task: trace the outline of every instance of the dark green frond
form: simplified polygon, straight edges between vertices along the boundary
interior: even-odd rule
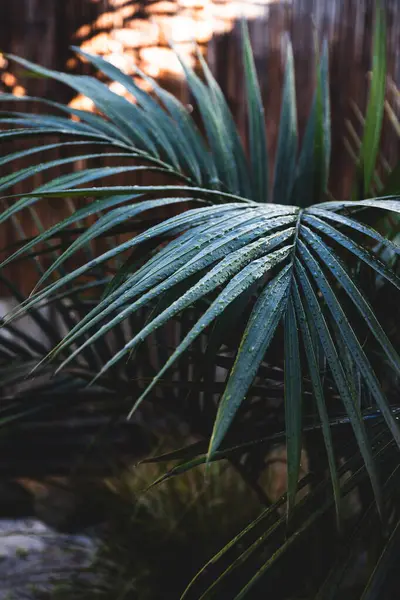
[[[153,91],[147,94],[133,79],[102,58],[78,52],[107,77],[120,83],[135,101],[117,95],[95,78],[60,73],[15,57],[10,58],[35,73],[55,79],[92,100],[98,113],[80,111],[46,99],[24,98],[27,103],[41,101],[48,113],[0,112],[0,142],[30,141],[30,148],[11,151],[0,160],[6,170],[0,179],[2,193],[12,194],[15,185],[27,185],[27,193],[5,196],[0,223],[13,227],[18,241],[5,251],[0,278],[17,304],[0,322],[0,387],[13,389],[18,402],[0,415],[0,425],[32,412],[32,397],[20,392],[25,378],[37,386],[45,404],[62,389],[107,390],[119,401],[115,410],[130,416],[148,399],[190,424],[203,441],[166,457],[180,462],[158,480],[158,484],[197,465],[227,459],[252,480],[255,489],[266,449],[283,442],[287,460],[287,493],[219,553],[185,592],[184,597],[207,577],[210,564],[217,571],[213,582],[204,584],[198,598],[223,598],[226,581],[234,581],[228,597],[249,597],[263,576],[268,576],[327,519],[340,527],[342,536],[329,551],[341,548],[337,572],[343,575],[362,532],[346,529],[344,507],[349,493],[361,486],[366,500],[360,522],[378,523],[392,516],[392,535],[381,547],[364,598],[372,598],[388,572],[393,549],[398,547],[398,515],[392,502],[400,441],[396,387],[400,373],[397,325],[385,318],[384,304],[400,292],[398,231],[387,237],[381,218],[400,213],[399,196],[365,198],[373,187],[385,98],[385,30],[383,10],[377,7],[372,81],[358,165],[357,198],[328,201],[331,148],[328,45],[324,42],[317,64],[316,88],[301,148],[298,144],[294,57],[288,41],[277,149],[272,187],[263,103],[246,23],[242,27],[248,138],[248,157],[226,98],[200,53],[201,76],[181,61],[202,124],[198,126],[186,107],[149,77],[138,71]],[[37,284],[27,298],[4,272],[23,260],[37,271]],[[340,590],[339,574],[315,574],[313,592],[319,600],[335,597],[331,590]],[[50,226],[43,226],[40,210],[48,200],[71,209]],[[39,339],[20,328],[20,319],[27,314],[43,336]],[[302,478],[302,452],[311,454],[318,438],[309,475]],[[26,214],[38,232],[27,239],[21,216]],[[124,185],[109,185],[106,177],[124,174]],[[39,173],[44,183],[32,190],[30,180]],[[51,319],[42,311],[52,308]]]

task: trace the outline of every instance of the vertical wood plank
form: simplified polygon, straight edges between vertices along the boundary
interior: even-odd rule
[[[78,61],[69,50],[70,44],[81,45],[114,60],[120,59],[127,68],[135,62],[153,72],[165,86],[185,102],[189,100],[185,84],[176,71],[165,41],[171,32],[180,38],[182,51],[190,54],[190,40],[194,36],[206,51],[208,60],[227,97],[244,138],[246,134],[246,119],[241,70],[239,17],[242,12],[249,18],[249,27],[266,108],[266,122],[270,155],[273,159],[277,142],[284,60],[287,35],[292,39],[295,58],[299,129],[301,134],[304,130],[315,84],[314,35],[321,41],[325,36],[329,39],[334,163],[332,167],[331,190],[339,198],[349,194],[352,163],[344,148],[345,123],[347,119],[355,120],[350,104],[351,99],[365,111],[368,76],[371,63],[371,41],[374,0],[246,0],[231,2],[227,0],[121,0],[11,0],[3,12],[0,24],[0,48],[53,68],[79,73],[93,73],[89,66]],[[28,90],[31,95],[42,95],[68,103],[74,97],[66,87],[49,80],[27,78],[17,66],[5,65],[0,63],[0,92],[13,90],[17,84]],[[400,2],[396,0],[383,0],[387,15],[388,31],[388,68],[391,79],[399,86],[400,80]],[[399,144],[392,131],[389,122],[385,122],[382,137],[382,150],[392,165],[399,155]],[[47,225],[59,218],[60,203],[52,200],[42,207],[41,214]],[[2,245],[14,239],[9,227],[0,229]],[[33,221],[26,215],[22,223],[28,235],[34,233]],[[26,282],[26,275],[15,271],[13,276]],[[119,179],[120,184],[137,183],[131,178]],[[19,106],[21,110],[32,110],[33,106],[27,103]],[[37,175],[32,183],[39,186],[43,176]],[[6,77],[8,72],[16,78],[16,83]],[[24,186],[19,186],[15,193],[22,193]]]

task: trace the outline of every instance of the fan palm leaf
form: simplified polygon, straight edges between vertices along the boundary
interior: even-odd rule
[[[330,406],[326,403],[324,378],[327,372],[336,387],[364,464],[357,467],[368,474],[380,514],[385,510],[377,463],[377,452],[363,417],[371,399],[391,438],[400,447],[400,431],[395,414],[375,372],[375,363],[364,343],[366,337],[400,375],[400,357],[376,315],[365,291],[360,273],[367,269],[374,281],[382,280],[396,292],[400,289],[400,276],[373,248],[371,240],[397,257],[400,249],[363,218],[372,213],[400,213],[399,196],[369,198],[379,140],[385,79],[385,43],[383,11],[378,7],[374,47],[374,74],[357,177],[358,198],[353,201],[326,200],[331,147],[327,44],[323,45],[316,76],[316,89],[302,145],[298,142],[293,56],[288,43],[279,137],[274,177],[270,183],[263,107],[247,29],[243,24],[243,59],[248,113],[249,161],[222,91],[203,61],[203,79],[182,62],[187,81],[200,113],[205,140],[185,107],[148,77],[138,72],[153,87],[151,96],[106,60],[85,54],[85,58],[106,75],[121,83],[136,102],[114,94],[106,85],[91,77],[62,74],[13,56],[8,57],[32,72],[60,81],[94,101],[98,115],[46,101],[41,102],[70,116],[38,115],[14,112],[2,113],[1,141],[64,135],[66,139],[4,156],[2,164],[59,147],[75,152],[71,157],[40,163],[0,178],[2,192],[38,172],[78,161],[90,161],[102,156],[132,161],[131,166],[88,168],[55,178],[15,200],[0,214],[0,223],[19,217],[20,210],[34,210],[42,200],[88,197],[91,202],[8,254],[1,267],[27,255],[44,242],[52,245],[62,234],[72,240],[68,248],[55,256],[50,267],[42,273],[34,292],[3,320],[7,327],[27,312],[34,314],[40,306],[67,290],[82,285],[82,277],[100,272],[117,257],[126,261],[99,300],[80,315],[35,367],[55,366],[60,373],[83,357],[91,367],[90,383],[104,384],[108,375],[123,374],[124,361],[135,360],[135,352],[143,342],[181,314],[196,308],[196,317],[146,389],[135,396],[131,414],[173,365],[184,358],[199,339],[220,327],[225,335],[237,324],[232,306],[245,299],[244,326],[227,382],[221,394],[206,457],[215,460],[262,367],[271,344],[283,328],[284,390],[288,460],[288,516],[295,514],[302,442],[304,372],[308,372],[325,444],[333,488],[332,500],[339,516],[341,488],[331,434]],[[105,177],[140,171],[160,173],[170,181],[163,185],[105,185]],[[104,237],[114,241],[108,251],[91,256],[74,270],[66,270],[66,260],[95,240]],[[124,333],[116,350],[104,341],[129,319],[138,318],[147,310],[147,321],[130,334]],[[180,213],[147,227],[141,217],[169,205],[183,209]],[[223,338],[207,347],[207,363],[217,361]],[[69,227],[95,215],[95,223],[74,236]],[[143,229],[119,243],[113,236],[120,226],[127,233],[135,231],[132,222]],[[126,256],[136,248],[145,250],[137,266]],[[353,374],[361,384],[361,399],[356,395]],[[101,339],[107,346],[99,358],[96,348]],[[97,181],[99,187],[81,187]]]

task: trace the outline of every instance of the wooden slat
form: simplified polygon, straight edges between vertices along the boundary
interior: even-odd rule
[[[240,73],[240,33],[237,20],[241,13],[248,15],[252,41],[265,101],[270,154],[273,158],[277,140],[286,35],[290,34],[294,47],[300,133],[304,130],[314,86],[313,36],[328,37],[330,47],[333,153],[331,188],[334,195],[345,198],[349,194],[352,165],[343,145],[345,119],[353,118],[350,106],[351,99],[365,110],[368,71],[371,63],[371,40],[374,0],[299,0],[283,1],[253,0],[231,2],[227,0],[154,0],[143,2],[128,0],[69,0],[65,2],[50,0],[12,0],[0,23],[1,48],[53,68],[84,73],[90,72],[89,66],[76,61],[68,49],[71,43],[83,45],[87,49],[120,59],[124,66],[138,62],[159,77],[160,81],[184,101],[188,100],[187,91],[183,81],[168,58],[167,37],[172,33],[182,44],[182,49],[188,53],[188,38],[193,35],[203,44],[210,65],[226,94],[244,136],[245,112],[242,79]],[[17,82],[10,86],[0,79],[0,88],[8,91],[19,84],[33,95],[42,95],[66,102],[73,100],[71,92],[57,83],[43,79],[31,79],[24,77],[20,70],[6,65],[3,71],[15,75]],[[400,83],[400,3],[396,0],[385,0],[388,26],[388,71],[396,84]],[[398,158],[398,143],[389,125],[385,123],[382,141],[383,151],[390,164]],[[62,203],[50,200],[39,212],[47,225],[60,217]],[[32,288],[36,275],[27,276],[27,270],[15,265],[12,272],[13,280],[22,282],[26,293]],[[9,227],[0,231],[1,246],[15,239]],[[28,236],[35,233],[31,219],[26,215],[20,222]],[[120,184],[138,183],[136,179],[127,176],[117,178]],[[43,175],[37,175],[29,184],[40,185]],[[20,193],[27,188],[25,183],[14,191]],[[18,108],[32,110],[32,105]]]

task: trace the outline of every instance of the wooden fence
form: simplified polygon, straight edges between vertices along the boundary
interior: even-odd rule
[[[135,63],[158,79],[184,101],[189,100],[182,76],[167,44],[169,36],[175,40],[188,60],[193,60],[193,38],[199,43],[226,95],[242,131],[245,136],[245,109],[240,61],[240,31],[237,20],[244,14],[249,20],[251,37],[265,101],[269,149],[272,157],[276,148],[286,41],[289,34],[294,48],[299,128],[303,132],[310,105],[315,80],[314,37],[329,39],[334,162],[332,166],[331,188],[334,195],[341,198],[348,194],[352,162],[345,150],[343,139],[346,133],[346,121],[350,120],[360,129],[350,103],[351,99],[363,110],[365,109],[368,71],[371,64],[371,40],[374,0],[249,0],[245,1],[213,0],[143,0],[12,0],[3,11],[0,27],[0,49],[56,69],[79,73],[88,72],[88,66],[76,59],[68,46],[75,44],[90,52],[103,55],[130,74]],[[61,85],[48,80],[30,78],[0,55],[0,91],[13,91],[18,94],[40,95],[90,108],[88,101],[74,96]],[[386,0],[384,4],[388,23],[388,67],[391,79],[398,84],[400,80],[400,1]],[[391,164],[398,158],[399,144],[386,122],[383,134],[383,149],[386,160]],[[59,202],[46,203],[43,214],[47,223],[54,221],[59,215]],[[11,241],[14,235],[9,228],[0,232],[0,247]],[[27,234],[33,233],[33,224],[27,215],[22,224]],[[14,278],[26,281],[26,272],[14,270]],[[31,106],[22,104],[18,110],[32,110]],[[41,179],[35,175],[34,185],[40,185]]]

